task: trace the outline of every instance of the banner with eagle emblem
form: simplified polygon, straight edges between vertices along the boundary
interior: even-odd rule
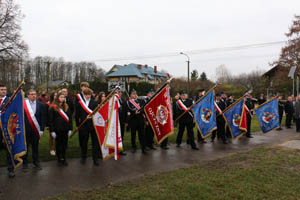
[[[25,155],[27,150],[26,149],[26,139],[25,135],[24,116],[24,96],[22,91],[19,91],[15,98],[13,99],[11,103],[3,113],[1,113],[1,126],[5,142],[12,161],[12,163],[15,168],[19,166],[23,163],[23,161],[21,157]]]
[[[255,111],[259,124],[260,127],[263,132],[264,133],[268,132],[272,130],[280,127],[279,115],[278,110],[278,103],[277,99],[274,98],[257,107],[255,110]]]
[[[192,108],[194,115],[195,122],[198,129],[203,138],[205,138],[209,136],[212,132],[214,130],[217,128],[216,123],[216,112],[214,100],[214,90],[210,90],[207,94],[200,99],[198,101]]]
[[[244,97],[242,97],[239,99],[234,103],[228,107],[223,111],[223,115],[227,123],[233,139],[237,139],[243,135],[243,133],[247,131],[247,125],[246,108],[244,102]]]

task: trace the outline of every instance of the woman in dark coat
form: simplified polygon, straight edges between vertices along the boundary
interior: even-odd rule
[[[58,160],[58,165],[61,166],[67,166],[68,164],[66,160],[66,151],[68,143],[68,137],[71,136],[72,130],[72,116],[71,111],[69,107],[65,101],[65,97],[63,93],[58,93],[53,105],[52,106],[49,110],[49,126],[50,132],[52,137],[55,138],[56,153]]]

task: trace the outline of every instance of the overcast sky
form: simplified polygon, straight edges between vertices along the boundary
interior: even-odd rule
[[[157,65],[159,70],[163,69],[175,76],[186,76],[186,58],[179,53],[188,51],[282,41],[286,40],[285,34],[295,14],[300,14],[300,0],[212,0],[208,1],[192,0],[78,0],[17,0],[25,17],[22,23],[24,40],[29,44],[31,57],[38,56],[64,57],[66,61],[97,61],[96,64],[107,71],[115,64],[140,63],[140,64]],[[235,51],[196,54],[190,55],[191,65],[191,70],[197,69],[200,73],[204,71],[208,74],[209,78],[215,79],[215,68],[224,63],[233,74],[237,74],[259,69],[266,70],[271,67],[267,64],[278,58],[280,50],[284,43],[261,48],[254,48]],[[134,59],[138,56],[161,55],[178,52],[179,56]],[[133,58],[129,60],[114,60],[125,57]],[[107,59],[115,61],[106,62],[100,61]]]

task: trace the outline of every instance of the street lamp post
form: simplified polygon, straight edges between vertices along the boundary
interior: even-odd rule
[[[187,61],[187,75],[188,79],[187,90],[188,94],[190,90],[190,59],[188,55],[186,53],[180,52],[180,54],[186,56],[188,60]]]

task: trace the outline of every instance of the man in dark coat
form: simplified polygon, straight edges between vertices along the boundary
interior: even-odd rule
[[[38,149],[40,136],[42,136],[46,125],[47,115],[46,108],[44,104],[38,101],[37,100],[37,95],[36,90],[32,89],[30,89],[27,93],[27,100],[25,100],[28,109],[28,113],[25,108],[25,127],[26,135],[27,151],[26,155],[23,156],[23,168],[24,170],[28,169],[28,155],[29,145],[33,146],[32,147],[32,157],[33,163],[36,169],[40,170],[42,169],[40,163],[38,153]],[[30,111],[31,111],[34,116],[30,116]]]
[[[83,120],[84,121],[87,117],[89,118],[87,122],[79,129],[79,141],[81,149],[81,164],[85,164],[86,163],[88,144],[89,139],[89,135],[91,135],[92,145],[92,156],[94,165],[97,166],[99,165],[99,155],[100,149],[99,142],[91,117],[88,117],[91,112],[97,107],[97,104],[95,100],[91,98],[93,92],[90,88],[86,88],[82,90],[83,98],[76,104],[75,113],[75,117],[76,125],[79,126]]]
[[[127,105],[129,113],[130,113],[128,123],[131,130],[131,141],[132,149],[133,153],[136,152],[137,147],[136,144],[136,132],[138,132],[138,136],[142,151],[143,154],[147,154],[146,150],[145,139],[145,132],[144,128],[145,122],[144,124],[145,117],[142,108],[144,104],[144,101],[139,99],[138,98],[136,90],[132,89],[130,92],[130,97],[128,101],[127,100]]]
[[[293,99],[292,96],[289,96],[287,101],[285,105],[286,121],[286,128],[290,129],[291,127],[291,122],[293,117],[294,111]]]
[[[281,124],[283,116],[284,109],[285,105],[283,101],[282,100],[282,96],[280,96],[282,95],[278,96],[277,101],[278,99],[278,107],[279,117],[280,127],[276,130],[280,130],[278,131],[282,130]]]
[[[177,145],[177,147],[180,147],[185,128],[187,129],[187,131],[189,142],[193,150],[199,150],[199,148],[197,148],[195,143],[194,141],[193,122],[193,116],[192,112],[189,111],[185,112],[193,103],[193,100],[188,98],[188,94],[185,92],[183,91],[179,94],[181,95],[179,100],[177,101],[177,105],[178,115],[181,115],[184,111],[185,113],[179,120],[179,129],[176,141]]]

